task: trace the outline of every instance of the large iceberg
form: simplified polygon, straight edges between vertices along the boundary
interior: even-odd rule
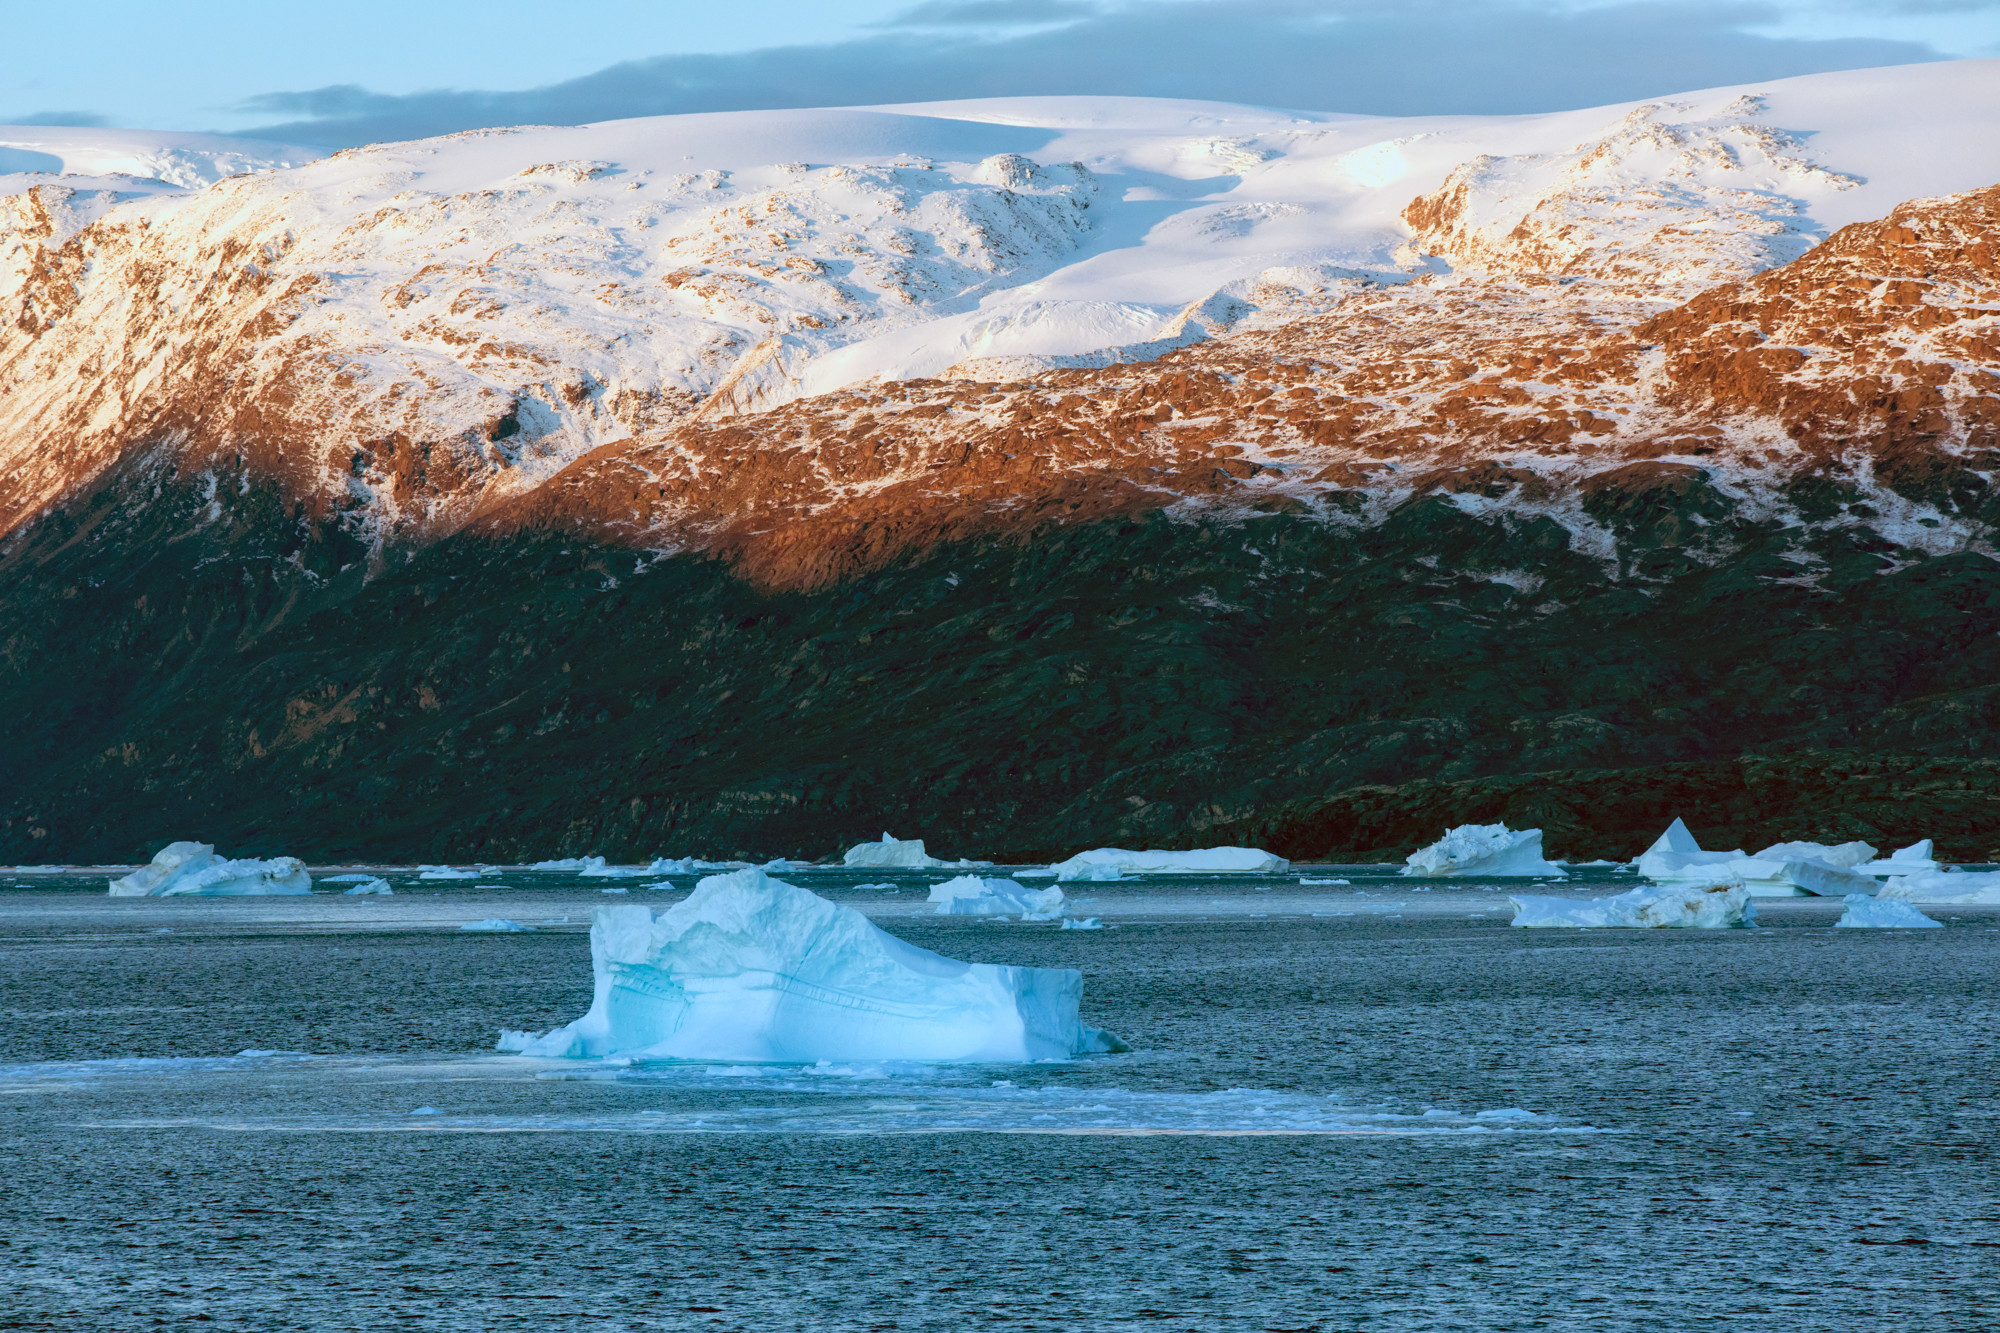
[[[928,900],[937,904],[936,913],[942,915],[999,916],[1017,915],[1023,920],[1047,921],[1059,919],[1063,913],[1066,893],[1060,888],[1031,889],[1010,878],[984,878],[968,875],[939,883],[930,890]]]
[[[913,946],[875,927],[862,913],[752,869],[702,879],[688,898],[658,914],[643,906],[597,908],[591,934],[596,993],[586,1016],[543,1035],[503,1031],[498,1048],[546,1057],[606,1057],[792,1063],[827,1060],[1030,1061],[1125,1049],[1114,1036],[1079,1022],[1082,975],[1074,970],[965,963]]]
[[[1853,868],[1871,860],[1876,849],[1862,841],[1833,846],[1799,841],[1774,844],[1752,856],[1739,849],[1725,852],[1702,850],[1681,819],[1676,818],[1663,835],[1634,862],[1640,874],[1661,884],[1706,883],[1721,877],[1740,879],[1755,897],[1816,895],[1833,896],[1875,892],[1875,879]]]
[[[1511,831],[1503,824],[1463,825],[1451,829],[1437,842],[1408,856],[1400,873],[1407,876],[1450,876],[1566,878],[1564,868],[1543,858],[1541,829]]]
[[[1755,925],[1754,907],[1746,886],[1735,880],[1639,887],[1611,897],[1578,900],[1547,896],[1510,896],[1516,910],[1512,926],[1534,928],[1662,927],[1713,929]]]
[[[1261,849],[1238,847],[1214,847],[1179,851],[1134,851],[1116,848],[1103,848],[1082,852],[1050,867],[1063,882],[1106,878],[1098,868],[1111,867],[1122,873],[1281,873],[1289,867],[1289,861]]]
[[[1869,895],[1856,894],[1845,897],[1845,912],[1835,924],[1836,928],[1942,928],[1943,923],[1929,918],[1905,901],[1885,900]]]
[[[849,848],[843,858],[844,867],[854,869],[969,869],[992,868],[993,862],[964,860],[949,862],[929,857],[923,839],[897,840],[885,831],[879,842],[864,842]]]
[[[1971,873],[1952,871],[1935,871],[1892,878],[1880,889],[1877,896],[1883,899],[1937,905],[2000,905],[2000,872]]]
[[[186,841],[172,843],[157,853],[150,864],[109,883],[109,896],[208,896],[303,895],[311,893],[311,880],[302,862],[292,857],[229,860],[216,856],[211,844]]]

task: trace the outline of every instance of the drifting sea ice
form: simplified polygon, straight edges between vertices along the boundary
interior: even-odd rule
[[[363,881],[344,890],[344,896],[367,895],[393,896],[393,890],[387,881],[381,878],[367,877]]]
[[[2000,872],[1979,872],[1938,871],[1891,878],[1877,895],[1882,899],[1937,905],[2000,905]]]
[[[497,918],[488,918],[463,924],[458,927],[459,931],[508,933],[519,932],[531,932],[536,928],[513,920]]]
[[[1352,882],[1346,879],[1316,879],[1304,877],[1299,877],[1298,884],[1306,886],[1348,886]]]
[[[1747,888],[1737,881],[1640,887],[1611,897],[1577,900],[1546,896],[1509,896],[1517,911],[1511,926],[1530,928],[1661,927],[1708,929],[1754,926],[1755,914]]]
[[[1853,870],[1880,878],[1911,876],[1938,872],[1940,867],[1934,856],[1932,839],[1924,839],[1911,845],[1897,850],[1889,857],[1854,865]]]
[[[1272,873],[1286,871],[1290,862],[1261,849],[1237,847],[1216,847],[1178,851],[1134,851],[1116,848],[1101,848],[1082,852],[1050,867],[1063,882],[1104,878],[1095,867],[1111,867],[1123,873]]]
[[[1857,894],[1845,897],[1845,912],[1835,924],[1836,928],[1942,928],[1943,923],[1929,918],[1905,901],[1880,899],[1869,895]]]
[[[187,841],[171,843],[156,854],[150,864],[109,883],[109,896],[234,896],[305,895],[311,893],[311,880],[302,863],[295,857],[230,860],[215,856],[212,845]]]
[[[1511,831],[1503,823],[1483,826],[1464,825],[1451,829],[1439,841],[1410,855],[1400,873],[1407,876],[1456,876],[1565,878],[1564,868],[1543,858],[1540,829]]]
[[[1875,892],[1875,880],[1851,867],[1870,860],[1875,852],[1869,844],[1857,842],[1836,846],[1799,842],[1773,844],[1753,857],[1740,850],[1711,852],[1701,849],[1682,820],[1676,818],[1665,832],[1635,863],[1641,874],[1662,884],[1708,882],[1721,875],[1741,879],[1753,896],[1835,896]]]
[[[477,879],[481,872],[476,870],[460,870],[449,866],[435,865],[418,866],[420,880],[434,881],[445,880]]]
[[[1104,928],[1101,918],[1090,917],[1088,918],[1067,918],[1062,921],[1061,928],[1065,930],[1099,930]]]
[[[877,928],[858,912],[754,869],[703,878],[689,898],[657,915],[646,907],[600,907],[594,914],[591,938],[596,991],[588,1014],[546,1034],[504,1031],[498,1049],[545,1057],[594,1058],[613,1056],[757,1063],[811,1063],[824,1060],[1028,1061],[1125,1049],[1114,1036],[1079,1022],[1082,975],[1072,970],[964,963],[915,947]]]
[[[948,862],[928,856],[923,839],[899,840],[885,832],[879,842],[864,842],[849,848],[842,859],[846,868],[942,869],[946,868],[969,869],[992,868],[993,862],[963,860]]]
[[[938,904],[936,913],[942,915],[997,916],[1019,915],[1021,920],[1046,921],[1060,919],[1066,894],[1058,886],[1034,891],[1012,879],[984,878],[967,875],[931,887],[927,900]]]

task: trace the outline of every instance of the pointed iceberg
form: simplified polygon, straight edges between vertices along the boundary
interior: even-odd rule
[[[1400,873],[1407,876],[1461,876],[1566,878],[1564,868],[1543,858],[1541,829],[1510,831],[1503,823],[1482,826],[1462,825],[1449,830],[1441,840],[1410,855]]]
[[[215,856],[212,845],[189,841],[173,842],[156,854],[151,863],[109,884],[109,896],[234,896],[305,895],[311,893],[311,880],[302,862],[292,857],[229,860]]]
[[[597,908],[591,934],[596,993],[586,1016],[543,1035],[503,1031],[499,1048],[539,1056],[813,1063],[821,1060],[1030,1061],[1125,1049],[1115,1037],[1078,1020],[1083,978],[1074,970],[963,963],[914,946],[880,930],[859,912],[753,869],[700,880],[690,898],[658,914],[643,906]]]
[[[1875,849],[1862,841],[1833,846],[1807,842],[1776,843],[1752,856],[1741,850],[1703,851],[1680,818],[1676,818],[1658,840],[1634,861],[1640,874],[1661,884],[1696,884],[1710,882],[1719,876],[1740,879],[1753,897],[1870,895],[1876,889],[1875,879],[1852,868],[1873,858]]]

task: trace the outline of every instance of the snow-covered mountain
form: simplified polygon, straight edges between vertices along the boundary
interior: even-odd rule
[[[451,820],[486,756],[571,745],[563,792],[532,817],[593,853],[650,829],[731,829],[768,854],[755,829],[831,830],[836,808],[895,809],[988,848],[1007,818],[1043,820],[1034,849],[1282,827],[1293,851],[1381,851],[1404,835],[1292,808],[1307,795],[1381,783],[1729,761],[1746,748],[1938,755],[2000,726],[1973,685],[1990,653],[1978,628],[2000,519],[2000,60],[1804,77],[1556,115],[1390,119],[1140,99],[1046,98],[508,128],[334,153],[109,131],[0,132],[0,203],[0,570],[7,570],[4,703],[48,722],[47,760],[0,801],[0,843],[60,824],[76,848],[117,842],[74,814],[139,798],[200,803],[255,770],[288,802],[331,782],[359,810],[420,790]],[[1453,787],[1412,819],[1510,820]],[[109,686],[102,644],[126,645],[162,683]],[[912,615],[949,637],[956,667],[915,667]],[[1787,625],[1800,653],[1781,688],[1755,626]],[[646,790],[577,823],[574,800],[610,802],[641,771]],[[1674,814],[1632,798],[1635,829]],[[1596,819],[1585,797],[1543,822]]]

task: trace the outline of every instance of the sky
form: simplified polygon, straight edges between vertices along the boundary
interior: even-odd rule
[[[2000,54],[2000,0],[918,0],[581,0],[561,8],[542,0],[344,0],[340,5],[278,6],[244,0],[97,0],[82,49],[74,13],[59,6],[17,7],[7,20],[10,47],[39,55],[0,72],[0,123],[99,125],[222,132],[334,147],[501,124],[568,123],[682,112],[1044,94],[1117,94],[1197,98],[1316,110],[1382,114],[1515,113],[1570,108],[1821,71]]]

